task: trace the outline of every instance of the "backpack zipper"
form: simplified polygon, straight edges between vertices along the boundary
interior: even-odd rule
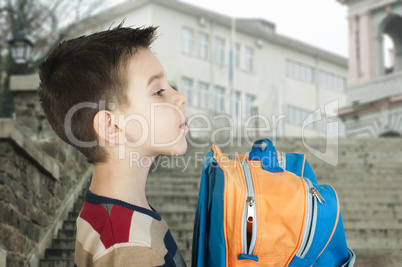
[[[243,214],[242,227],[242,238],[243,254],[253,254],[254,248],[256,243],[257,233],[257,220],[255,202],[255,197],[252,177],[249,165],[246,161],[239,161],[241,165],[245,180],[246,184],[247,192],[247,196],[245,202],[245,206]],[[251,238],[250,245],[251,246],[247,247],[247,222],[252,224],[252,233]]]
[[[303,179],[306,184],[308,197],[307,212],[305,227],[303,233],[301,245],[296,255],[297,257],[304,258],[307,254],[312,244],[316,228],[317,218],[317,210],[318,202],[323,205],[325,204],[325,200],[309,179],[303,177]]]

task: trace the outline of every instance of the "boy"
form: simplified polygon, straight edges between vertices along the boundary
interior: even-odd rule
[[[84,204],[77,219],[77,226],[75,256],[75,266],[81,267],[96,266],[186,266],[167,225],[155,209],[148,204],[145,194],[146,179],[151,163],[158,154],[169,154],[183,155],[187,149],[186,133],[188,129],[185,124],[187,118],[184,112],[185,96],[169,86],[165,72],[159,61],[149,48],[155,37],[155,27],[141,28],[124,28],[121,23],[117,28],[65,41],[60,44],[39,67],[41,84],[38,92],[41,104],[52,128],[61,139],[75,147],[87,157],[88,162],[95,166],[90,186],[86,191]]]

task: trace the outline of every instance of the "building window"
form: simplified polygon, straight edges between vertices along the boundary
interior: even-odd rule
[[[308,66],[301,63],[290,60],[286,60],[286,70],[287,76],[308,82],[313,82],[314,80],[314,71],[313,67]]]
[[[246,95],[245,104],[245,115],[247,119],[253,115],[254,115],[255,101],[255,96],[250,95]]]
[[[236,68],[238,68],[239,70],[240,66],[240,62],[241,48],[240,44],[236,43],[235,48],[235,64]]]
[[[192,79],[186,78],[182,78],[182,87],[183,93],[187,98],[187,103],[191,105],[192,103],[192,91],[193,83]]]
[[[246,47],[245,50],[245,66],[244,66],[246,71],[252,72],[253,71],[254,59],[254,50],[252,48]]]
[[[182,31],[182,51],[185,53],[190,55],[193,54],[193,30],[187,28],[183,28]]]
[[[232,93],[232,109],[231,111],[232,117],[235,117],[240,116],[240,118],[242,114],[239,114],[241,107],[241,93],[237,91]]]
[[[208,35],[203,33],[199,33],[198,36],[198,55],[200,58],[207,59],[208,57],[209,49],[209,40]]]
[[[324,71],[320,71],[320,85],[327,88],[343,92],[344,90],[345,92],[346,80],[346,79],[340,76]]]
[[[209,103],[208,84],[203,82],[199,82],[198,85],[198,106],[202,108],[207,108],[209,107]]]
[[[215,111],[218,112],[224,112],[225,110],[225,90],[224,88],[219,86],[215,86]]]
[[[224,64],[225,60],[225,40],[221,38],[217,37],[215,37],[214,48],[214,60],[215,62],[220,64]]]
[[[306,120],[309,116],[311,112],[302,109],[289,106],[287,108],[287,118],[288,122],[293,123],[299,125],[304,125],[302,124],[306,121],[306,128],[307,127],[311,128],[313,127],[313,123],[312,122],[313,118],[312,117],[308,119],[308,121],[307,122]]]

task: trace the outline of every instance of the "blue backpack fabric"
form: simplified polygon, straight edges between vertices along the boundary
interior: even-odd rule
[[[347,245],[337,194],[333,188],[327,185],[319,185],[313,171],[304,154],[277,152],[270,139],[262,139],[255,141],[248,157],[241,157],[250,162],[258,162],[263,170],[273,175],[289,172],[303,179],[307,188],[313,197],[309,201],[309,208],[306,217],[301,245],[297,252],[284,266],[299,267],[305,266],[340,267],[353,266],[355,261],[355,254]],[[225,235],[224,215],[225,205],[223,200],[225,196],[225,181],[226,171],[221,168],[219,162],[221,158],[233,160],[233,155],[221,154],[219,149],[214,144],[212,149],[207,154],[204,161],[201,177],[197,207],[194,224],[192,251],[192,266],[280,266],[273,264],[264,264],[259,260],[263,256],[250,253],[238,253],[237,261],[228,261],[227,240],[234,237]],[[265,149],[261,148],[263,143],[267,143]],[[252,176],[253,180],[261,178]],[[269,233],[270,229],[262,229]],[[264,194],[263,187],[260,194]],[[260,246],[264,245],[263,239]],[[262,218],[260,214],[257,218]]]

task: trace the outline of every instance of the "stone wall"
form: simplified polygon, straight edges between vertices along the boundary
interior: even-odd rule
[[[45,116],[38,99],[37,90],[40,82],[38,74],[31,75],[15,75],[10,78],[10,90],[13,95],[15,106],[15,119],[20,128],[34,141],[44,141],[55,140],[59,138],[53,131]]]
[[[74,201],[70,200],[73,194],[82,189],[83,181],[89,179],[88,173],[84,178],[83,174],[91,171],[91,166],[80,152],[65,143],[58,138],[48,141],[43,139],[39,142],[34,142],[26,130],[21,128],[15,120],[9,119],[0,119],[0,240],[0,250],[4,250],[2,254],[6,259],[6,266],[38,266],[39,259],[51,242],[54,234],[61,227],[60,223],[68,214],[68,205],[72,205]]]

